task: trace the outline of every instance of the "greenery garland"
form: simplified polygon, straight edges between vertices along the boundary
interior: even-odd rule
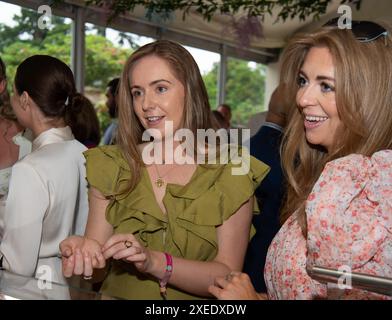
[[[169,18],[171,13],[176,10],[183,10],[183,20],[189,14],[191,9],[193,9],[209,22],[214,15],[221,14],[234,15],[241,11],[246,12],[248,17],[259,17],[263,18],[266,13],[272,15],[272,10],[278,8],[280,9],[277,17],[277,21],[281,19],[284,21],[298,17],[301,21],[312,15],[314,19],[318,19],[320,15],[325,13],[328,6],[333,0],[85,0],[86,5],[94,5],[108,9],[110,13],[110,21],[120,14],[135,10],[136,6],[140,5],[146,8],[146,16],[149,20],[155,15],[159,15],[162,19]],[[342,0],[341,4],[347,3],[352,4],[359,10],[362,0]],[[59,0],[55,2],[65,2]]]

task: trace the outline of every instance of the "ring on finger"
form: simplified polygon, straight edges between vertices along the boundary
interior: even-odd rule
[[[127,240],[123,242],[125,243],[124,244],[126,248],[129,248],[133,246],[131,245],[133,245],[131,241]]]
[[[92,275],[88,276],[83,276],[83,279],[86,280],[91,280],[92,279]]]
[[[231,281],[233,277],[233,275],[232,274],[228,274],[225,276],[225,280],[227,281]]]

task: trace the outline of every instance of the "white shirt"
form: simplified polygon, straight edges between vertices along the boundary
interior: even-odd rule
[[[41,276],[48,277],[55,282],[65,283],[61,270],[61,259],[57,257],[59,250],[59,243],[72,234],[83,234],[87,220],[88,211],[87,186],[84,159],[82,152],[86,150],[85,146],[75,140],[69,127],[63,128],[53,128],[42,133],[33,141],[32,152],[19,161],[13,166],[4,219],[4,233],[0,248],[0,259],[3,255],[3,267],[12,272],[23,275],[39,277]]]
[[[5,208],[6,202],[12,170],[12,166],[0,170],[0,243],[2,238],[4,226],[3,224],[4,220]],[[22,159],[26,155],[30,153],[32,148],[32,144],[30,134],[31,136],[31,132],[28,128],[24,132],[20,132],[12,138],[14,144],[19,146],[19,151],[18,160]]]

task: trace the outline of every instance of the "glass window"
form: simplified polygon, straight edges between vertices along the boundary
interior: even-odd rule
[[[115,78],[121,77],[121,73],[127,59],[135,49],[154,40],[150,38],[143,37],[130,33],[120,32],[111,28],[101,27],[90,23],[86,23],[85,28],[86,32],[85,57],[85,84],[84,93],[92,102],[95,106],[100,124],[101,132],[103,137],[106,130],[111,123],[117,120],[111,118],[106,103],[107,99],[105,95],[107,90],[107,85],[109,81]]]
[[[37,54],[45,54],[53,56],[61,60],[70,65],[71,53],[71,19],[53,15],[47,27],[43,27],[42,22],[42,18],[43,14],[37,11],[6,3],[0,1],[0,54],[6,65],[9,82],[9,86],[11,86],[17,67],[23,60],[32,55]]]
[[[247,127],[249,119],[254,114],[265,111],[264,99],[266,67],[258,63],[228,57],[227,62],[227,77],[225,89],[225,100],[224,102],[230,106],[232,110],[232,126]]]
[[[216,109],[217,105],[218,78],[217,78],[220,60],[220,55],[213,52],[195,48],[194,47],[184,46],[192,55],[197,63],[203,78],[207,91],[209,98],[210,105],[212,110]]]

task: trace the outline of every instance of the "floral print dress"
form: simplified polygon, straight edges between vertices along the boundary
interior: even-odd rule
[[[382,150],[369,157],[353,154],[327,163],[323,171],[307,199],[306,206],[308,233],[307,240],[303,235],[294,213],[285,223],[270,245],[264,274],[267,285],[269,297],[273,299],[333,299],[337,298],[350,299],[386,299],[390,297],[359,289],[345,290],[337,290],[310,278],[306,271],[306,267],[315,265],[335,269],[345,266],[356,272],[392,278],[392,150]]]

